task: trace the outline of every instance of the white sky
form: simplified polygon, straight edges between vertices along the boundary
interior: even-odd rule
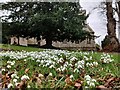
[[[99,16],[101,15],[99,11],[95,10],[92,9],[96,7],[100,4],[100,1],[102,0],[96,0],[96,2],[93,0],[95,2],[90,2],[90,0],[83,0],[80,2],[82,7],[86,10],[88,11],[86,12],[91,14],[90,15],[88,19],[87,18],[87,22],[91,28],[92,28],[95,33],[96,36],[101,36],[95,40],[97,44],[98,43],[100,45],[102,40],[103,40],[106,34],[107,34],[106,25],[106,21],[105,21],[103,16]]]
[[[98,43],[100,45],[102,40],[103,40],[106,34],[107,34],[106,25],[106,21],[105,21],[103,16],[100,16],[100,12],[96,11],[98,10],[93,10],[93,8],[97,7],[99,4],[101,0],[90,0],[92,1],[88,0],[80,0],[80,3],[83,8],[83,9],[87,10],[87,13],[91,12],[89,13],[91,13],[88,19],[87,18],[87,22],[91,28],[92,28],[95,33],[96,36],[101,36],[95,40],[97,44]],[[10,0],[0,0],[0,2],[5,2]]]

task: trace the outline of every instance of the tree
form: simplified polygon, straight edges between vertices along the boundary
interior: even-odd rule
[[[106,24],[107,30],[107,31],[108,36],[107,34],[102,42],[102,46],[103,50],[112,51],[119,51],[119,41],[118,40],[119,36],[117,39],[116,34],[116,28],[118,24],[118,30],[119,28],[118,32],[120,33],[120,1],[115,0],[115,4],[114,2],[113,4],[114,1],[110,0],[105,0],[105,2],[100,2],[100,3],[99,7],[95,7],[94,9],[96,9],[100,10],[100,14],[102,15],[106,15],[102,17],[106,18],[104,20],[108,21],[107,22],[107,26]],[[114,16],[117,15],[118,17],[118,22],[117,20]]]
[[[116,0],[115,4],[115,8],[112,9],[117,13],[118,19],[118,32],[119,42],[120,44],[120,1]]]
[[[107,23],[107,31],[108,35],[106,36],[104,41],[107,41],[105,40],[110,41],[106,43],[106,46],[104,43],[103,49],[111,51],[116,50],[119,48],[119,42],[116,36],[116,21],[114,17],[112,16],[114,15],[113,12],[112,1],[110,2],[106,2],[106,9]]]
[[[10,13],[7,17],[6,15],[1,17],[5,17],[5,19],[3,19],[3,24],[4,22],[9,24],[9,31],[8,31],[10,36],[16,36],[18,39],[18,46],[19,44],[19,37],[27,37],[29,32],[28,31],[29,26],[28,21],[28,19],[27,21],[29,14],[28,16],[29,12],[28,11],[30,6],[28,3],[22,2],[10,2],[6,3],[2,5],[2,9],[5,10],[9,11]],[[26,10],[27,12],[25,12]]]
[[[69,41],[74,41],[78,40],[83,41],[87,37],[91,35],[87,32],[82,30],[85,24],[84,23],[87,17],[84,12],[81,8],[79,4],[79,2],[75,3],[69,2],[35,2],[30,3],[24,2],[20,3],[13,2],[15,3],[8,3],[6,6],[8,10],[12,11],[12,12],[9,16],[9,17],[12,21],[13,25],[11,23],[11,27],[15,28],[17,26],[19,33],[18,37],[19,36],[30,37],[37,37],[38,42],[40,40],[40,36],[42,36],[42,38],[46,40],[46,44],[45,47],[52,47],[52,41],[62,41],[66,39]],[[22,32],[28,32],[27,34]],[[9,8],[10,7],[12,8]],[[13,11],[14,10],[16,11]],[[17,33],[16,34],[17,36]]]
[[[111,0],[107,1],[109,0],[106,0],[106,2],[101,2],[100,8],[102,8],[102,13],[100,14],[106,14],[107,24],[107,34],[109,35],[106,35],[104,40],[102,42],[102,46],[103,50],[112,51],[118,51],[119,47],[119,42],[117,37],[116,36],[116,29],[117,23],[116,25],[117,22],[115,17],[114,16],[117,11],[118,13],[119,8],[118,10],[118,7],[116,3],[116,7],[113,7],[113,1]]]

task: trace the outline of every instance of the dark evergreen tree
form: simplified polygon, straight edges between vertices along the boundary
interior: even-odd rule
[[[10,24],[11,30],[11,32],[15,32],[10,35],[13,35],[19,37],[19,36],[26,37],[37,37],[38,42],[40,40],[40,36],[42,36],[42,38],[46,40],[46,44],[45,47],[52,47],[52,41],[62,41],[66,39],[66,40],[70,41],[78,41],[78,40],[82,41],[86,39],[86,37],[90,36],[91,35],[87,32],[82,30],[85,24],[86,23],[84,23],[87,17],[85,14],[85,13],[80,6],[79,2],[73,2],[75,3],[69,2],[8,2],[8,3],[3,5],[3,8],[11,12],[7,19],[7,20],[10,19],[11,21],[11,26]]]

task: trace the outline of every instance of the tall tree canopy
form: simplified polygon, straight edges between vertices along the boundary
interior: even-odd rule
[[[73,2],[75,3],[69,2],[9,2],[3,5],[3,9],[7,10],[11,12],[10,15],[6,18],[7,22],[9,18],[11,20],[11,24],[10,26],[11,32],[15,32],[11,34],[11,35],[19,37],[21,36],[24,37],[37,37],[38,42],[40,40],[40,36],[42,36],[43,39],[46,39],[46,46],[50,47],[52,45],[52,41],[62,41],[66,39],[69,41],[76,41],[80,40],[81,41],[85,40],[86,36],[87,37],[91,35],[87,32],[82,30],[85,24],[86,23],[84,23],[87,17],[85,14],[85,12],[80,6],[79,2]]]

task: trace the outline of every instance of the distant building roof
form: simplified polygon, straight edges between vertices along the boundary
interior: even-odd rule
[[[94,32],[91,27],[87,24],[86,24],[84,28],[82,29],[91,33],[95,33]]]

